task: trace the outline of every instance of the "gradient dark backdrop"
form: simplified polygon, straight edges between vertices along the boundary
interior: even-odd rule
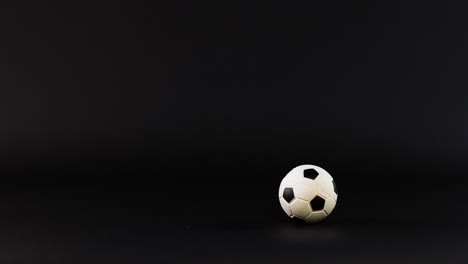
[[[383,3],[355,1],[329,2],[199,2],[177,1],[129,3],[111,1],[31,3],[2,4],[0,16],[0,119],[0,170],[2,177],[0,200],[1,263],[181,263],[250,263],[415,263],[466,262],[466,185],[468,146],[468,90],[466,86],[466,5],[461,1],[412,3],[407,1]],[[277,189],[283,176],[295,166],[307,163],[323,166],[335,177],[340,194],[338,204],[331,217],[319,225],[303,226],[291,222],[282,211],[277,200]]]

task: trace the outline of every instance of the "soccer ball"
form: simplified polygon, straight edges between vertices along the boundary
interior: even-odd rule
[[[320,167],[312,165],[301,165],[296,167],[287,174],[282,181],[279,188],[279,200],[282,208],[287,215],[292,218],[298,218],[303,220],[307,223],[315,223],[320,221],[327,217],[333,210],[337,201],[337,190],[335,182],[329,173]]]

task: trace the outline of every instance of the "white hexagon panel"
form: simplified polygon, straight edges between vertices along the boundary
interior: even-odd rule
[[[298,217],[296,218],[304,219],[312,212],[309,204],[307,201],[300,199],[294,199],[294,200],[290,205],[291,211],[293,215],[293,217]]]
[[[281,207],[289,217],[303,219],[305,223],[314,223],[319,222],[326,218],[333,210],[336,204],[338,195],[335,181],[327,171],[315,165],[301,165],[291,170],[283,179],[280,185],[279,192],[279,198]]]

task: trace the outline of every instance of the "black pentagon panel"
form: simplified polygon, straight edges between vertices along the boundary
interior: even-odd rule
[[[318,211],[323,209],[325,204],[325,200],[321,197],[319,196],[317,196],[313,198],[310,203],[313,210],[314,211]]]
[[[335,194],[337,194],[338,196],[337,188],[336,184],[334,180],[332,180],[334,190]]]
[[[285,188],[283,194],[283,198],[289,203],[295,198],[293,189],[291,188]]]
[[[309,169],[305,169],[303,173],[304,177],[307,178],[314,180],[316,179],[316,178],[319,174],[315,169],[311,168]]]
[[[296,216],[293,216],[292,218],[295,222],[296,223],[300,225],[302,224],[306,224],[305,223],[304,219],[302,219]]]

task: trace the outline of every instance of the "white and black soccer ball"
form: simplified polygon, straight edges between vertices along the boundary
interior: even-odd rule
[[[289,217],[302,219],[307,223],[316,223],[326,218],[333,210],[337,201],[337,190],[335,182],[329,173],[320,167],[312,165],[301,165],[293,169],[285,176],[280,185],[279,192],[279,200],[282,208]]]

